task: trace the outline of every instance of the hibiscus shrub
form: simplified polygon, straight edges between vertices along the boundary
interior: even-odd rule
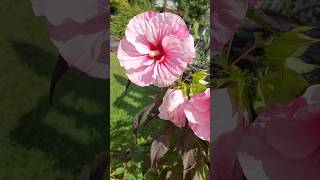
[[[158,126],[150,130],[148,137],[143,137],[147,141],[139,142],[141,146],[146,146],[150,147],[148,155],[144,161],[142,170],[145,176],[154,179],[189,179],[193,178],[202,179],[209,179],[209,163],[210,121],[210,90],[208,80],[208,71],[192,65],[196,58],[196,51],[193,37],[190,33],[187,25],[181,17],[175,14],[169,13],[144,12],[133,17],[129,22],[126,29],[124,37],[120,41],[117,53],[120,64],[123,67],[128,78],[127,89],[132,85],[144,87],[152,85],[161,88],[162,92],[154,100],[154,102],[139,112],[133,120],[134,131],[136,135],[137,141],[141,141],[140,134],[151,121],[158,123]]]
[[[287,1],[225,0],[215,0],[212,19],[212,39],[213,43],[211,69],[213,70],[211,76],[212,90],[213,136],[211,150],[212,157],[211,162],[211,178],[216,179],[295,179],[319,179],[319,174],[315,169],[320,168],[320,163],[312,160],[319,158],[319,151],[312,148],[320,146],[314,137],[319,134],[319,129],[315,128],[319,122],[320,117],[319,100],[319,56],[319,28],[314,21],[305,21],[305,15],[302,11],[308,11],[315,7],[311,6],[287,9],[292,12],[286,15],[261,8],[271,4],[287,4]]]

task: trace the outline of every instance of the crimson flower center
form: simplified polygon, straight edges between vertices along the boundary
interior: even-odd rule
[[[150,59],[157,60],[155,61],[161,60],[164,55],[163,48],[160,46],[156,46],[158,47],[152,47],[150,50],[149,54],[148,54]]]

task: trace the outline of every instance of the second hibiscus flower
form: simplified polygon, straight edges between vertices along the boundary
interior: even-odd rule
[[[178,127],[184,127],[186,123],[185,124],[187,118],[189,126],[195,134],[197,136],[203,140],[210,141],[210,87],[203,92],[191,97],[189,101],[187,97],[186,97],[180,89],[174,90],[169,88],[163,98],[163,102],[159,108],[159,116],[161,119],[168,120],[175,124]]]

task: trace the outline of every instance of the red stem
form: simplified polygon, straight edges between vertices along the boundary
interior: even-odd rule
[[[251,52],[256,48],[256,43],[252,43],[254,44],[243,53],[239,56],[241,57],[238,57],[234,62],[233,60],[232,65],[235,65],[239,62],[244,58]]]

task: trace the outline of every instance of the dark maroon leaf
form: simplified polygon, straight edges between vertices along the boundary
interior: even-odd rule
[[[158,138],[154,140],[151,146],[150,157],[151,163],[152,168],[156,163],[158,161],[168,152],[170,143],[170,139],[171,135],[169,134],[165,134],[158,137]]]
[[[137,114],[136,115],[133,120],[133,130],[136,135],[141,127],[142,128],[146,126],[150,121],[156,117],[157,117],[158,113],[158,107],[160,106],[160,102],[155,102],[147,106],[143,109]]]
[[[57,62],[54,69],[51,80],[50,89],[50,104],[52,104],[53,100],[53,96],[55,87],[58,82],[62,77],[69,69],[70,68],[66,60],[65,60],[60,54],[57,59]]]
[[[183,169],[183,178],[185,178],[187,174],[190,170],[194,168],[197,162],[197,153],[196,149],[190,149],[190,150],[183,152],[182,157],[184,171]]]
[[[132,82],[129,80],[128,80],[126,85],[125,94],[127,93],[129,87],[131,86]]]
[[[176,165],[170,168],[169,169],[166,173],[166,180],[179,180],[183,179],[183,168],[182,163],[177,163]]]
[[[103,180],[106,175],[106,170],[108,163],[108,161],[107,156],[108,156],[106,152],[103,152],[97,157],[94,163],[92,170],[90,174],[90,180],[97,180],[95,179]]]
[[[187,151],[196,147],[198,139],[194,134],[192,130],[188,127],[187,127],[184,129],[184,133],[182,137],[182,151]]]
[[[107,157],[107,152],[102,152],[96,156],[94,160],[84,167],[80,174],[74,179],[79,180],[102,180],[107,179],[107,177],[108,175],[106,170],[108,162],[109,161]]]
[[[142,173],[143,175],[148,172],[148,171],[151,167],[150,156],[147,155],[145,158],[145,159],[142,164]]]

